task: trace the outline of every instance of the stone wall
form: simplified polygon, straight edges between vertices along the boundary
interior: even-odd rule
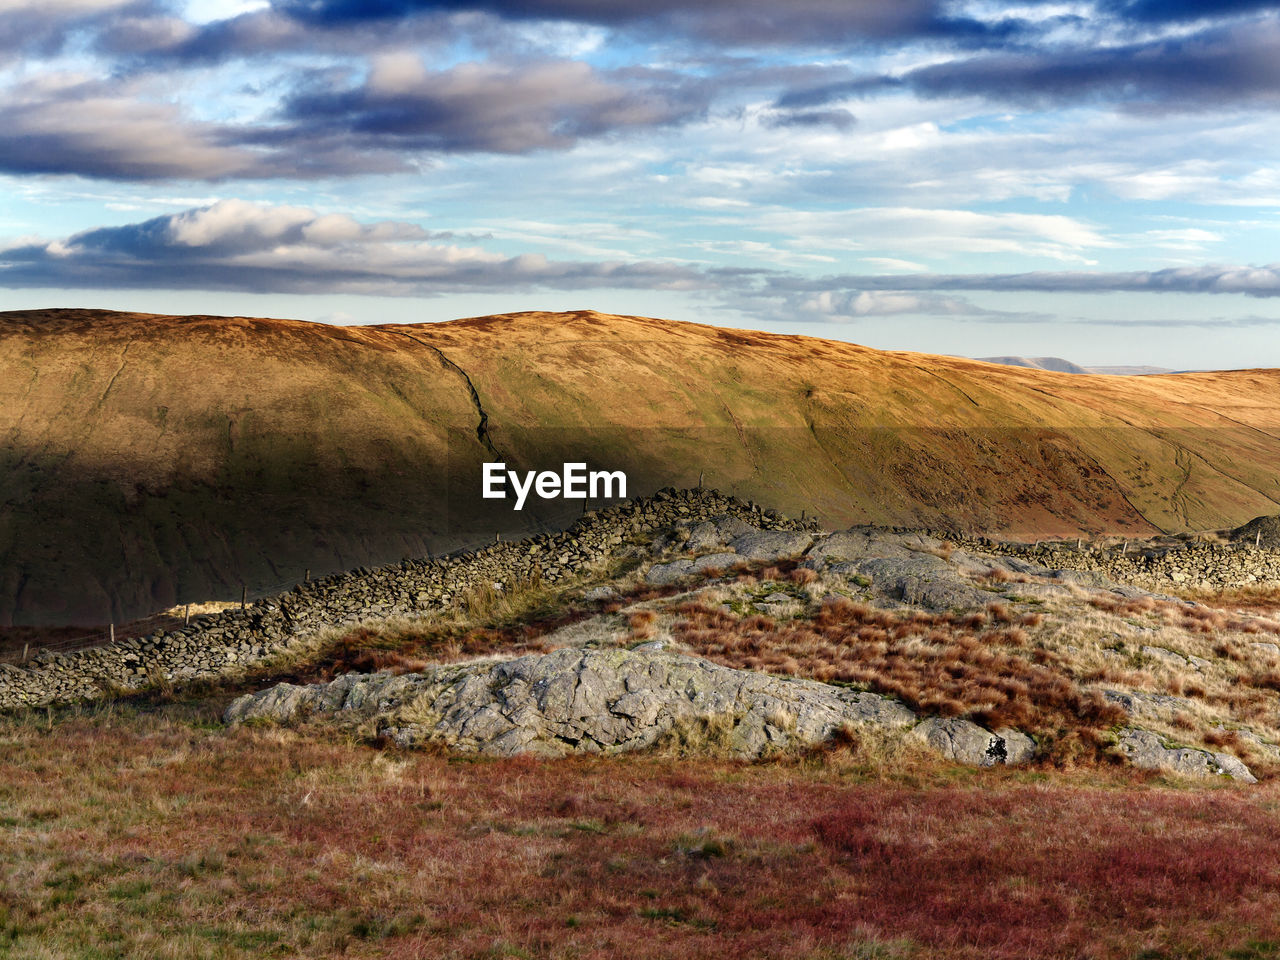
[[[950,540],[958,546],[977,551],[1015,556],[1050,568],[1096,571],[1112,580],[1158,591],[1182,588],[1218,589],[1280,583],[1280,551],[1273,549],[1256,549],[1251,545],[1227,545],[1192,541],[1182,545],[1154,547],[1141,543],[1105,549],[1087,544],[1078,549],[1074,543],[1044,543],[1033,545],[952,536]]]
[[[180,630],[67,653],[41,653],[21,666],[0,664],[0,710],[71,703],[94,699],[110,693],[230,676],[303,648],[323,630],[396,616],[421,617],[450,608],[484,585],[515,585],[536,579],[549,584],[566,583],[587,568],[607,561],[627,549],[630,538],[728,513],[763,529],[817,529],[816,522],[801,523],[710,489],[665,489],[648,498],[589,513],[565,531],[428,560],[409,560],[375,569],[360,569],[297,585],[291,592],[258,600],[244,610],[233,610],[199,620]]]

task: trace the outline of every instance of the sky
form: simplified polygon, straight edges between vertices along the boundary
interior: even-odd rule
[[[519,310],[580,308],[836,338],[880,348],[964,355],[1060,356],[1082,364],[1146,364],[1185,370],[1280,365],[1280,1],[1100,0],[1077,2],[957,0],[0,0],[0,309],[77,306],[146,311],[290,317],[336,323],[420,322]]]

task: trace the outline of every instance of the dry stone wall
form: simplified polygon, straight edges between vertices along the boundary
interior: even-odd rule
[[[1182,546],[1170,547],[1130,546],[1127,551],[1120,547],[1105,549],[1085,545],[1078,550],[1074,544],[1051,543],[1032,545],[952,536],[950,541],[967,549],[1017,557],[1050,569],[1095,571],[1111,580],[1159,591],[1180,588],[1219,589],[1280,582],[1280,550],[1243,546],[1190,542]]]
[[[397,616],[421,617],[450,608],[474,591],[498,584],[507,587],[536,579],[548,584],[566,583],[586,569],[620,555],[635,537],[724,515],[740,518],[757,528],[779,530],[817,529],[816,521],[796,522],[759,506],[707,489],[677,490],[668,487],[651,497],[589,513],[565,531],[431,559],[414,559],[374,569],[362,568],[298,585],[290,592],[258,600],[244,610],[233,610],[199,620],[180,630],[69,653],[41,653],[22,666],[0,664],[0,711],[92,700],[111,693],[230,676],[302,648],[324,630]]]

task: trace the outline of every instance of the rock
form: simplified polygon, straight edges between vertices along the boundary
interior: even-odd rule
[[[736,537],[746,534],[760,532],[757,528],[738,518],[728,515],[721,515],[693,526],[683,546],[685,550],[697,552],[723,546]]]
[[[662,586],[675,583],[692,573],[693,561],[686,559],[678,559],[672,562],[655,564],[651,566],[645,576],[645,581],[651,584]]]
[[[1025,762],[1034,754],[1034,741],[1019,732],[1006,729],[993,733],[970,721],[958,718],[935,718],[923,720],[912,732],[914,736],[947,758],[969,765],[982,767]]]
[[[698,557],[693,561],[690,571],[695,574],[703,574],[713,570],[727,571],[734,565],[742,562],[743,558],[734,553],[715,553]]]
[[[1251,784],[1258,782],[1247,766],[1237,758],[1229,754],[1185,747],[1181,748],[1166,747],[1160,737],[1152,732],[1135,728],[1126,728],[1119,734],[1118,746],[1133,765],[1140,768],[1165,770],[1193,778],[1207,778],[1226,776],[1238,781]]]
[[[801,554],[814,542],[812,534],[795,531],[755,531],[742,534],[734,538],[729,545],[741,558],[758,561],[769,561]]]
[[[1155,694],[1109,689],[1103,689],[1102,694],[1107,701],[1120,707],[1133,717],[1171,721],[1177,713],[1194,713],[1195,707],[1193,701],[1183,697],[1164,694]]]
[[[604,601],[611,600],[619,596],[618,591],[613,587],[609,585],[600,585],[591,588],[584,592],[583,599],[587,601]]]
[[[804,566],[816,569],[832,564],[872,558],[909,558],[914,554],[894,535],[868,527],[862,527],[834,533],[818,539],[807,554]]]
[[[899,597],[905,603],[933,610],[948,610],[981,607],[990,602],[991,596],[954,576],[929,579],[910,577],[904,578],[899,584]]]
[[[786,747],[818,744],[846,723],[903,730],[916,720],[912,711],[900,703],[874,694],[719,666],[697,658],[669,653],[645,644],[648,649],[567,649],[495,663],[452,665],[394,678],[384,673],[364,676],[348,675],[326,684],[303,687],[285,684],[236,699],[225,713],[228,724],[260,719],[286,723],[312,715],[330,714],[361,725],[371,722],[379,733],[405,746],[440,740],[456,749],[499,755],[530,752],[549,755],[577,752],[624,751],[646,748],[665,736],[693,751],[751,759]]]
[[[1170,666],[1185,668],[1188,664],[1188,659],[1182,655],[1163,647],[1148,645],[1143,645],[1139,650],[1144,654]]]
[[[1270,642],[1254,642],[1249,644],[1249,647],[1256,652],[1268,656],[1280,656],[1280,645]]]
[[[1004,762],[1009,765],[1017,765],[1028,762],[1033,759],[1036,749],[1035,741],[1024,733],[1010,728],[1000,728],[993,732],[1004,742],[1006,757]]]

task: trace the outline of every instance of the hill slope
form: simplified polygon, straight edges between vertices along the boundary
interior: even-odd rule
[[[479,498],[480,463],[499,458],[520,469],[549,468],[571,459],[629,472],[632,495],[698,481],[836,526],[859,521],[1034,533],[1203,529],[1233,525],[1280,508],[1280,371],[1249,371],[1132,378],[1069,375],[918,354],[883,352],[839,342],[593,313],[528,313],[424,325],[339,327],[293,321],[53,310],[0,313],[0,623],[117,621],[173,604],[339,568],[395,559],[486,537],[564,523],[580,504],[512,511]]]

